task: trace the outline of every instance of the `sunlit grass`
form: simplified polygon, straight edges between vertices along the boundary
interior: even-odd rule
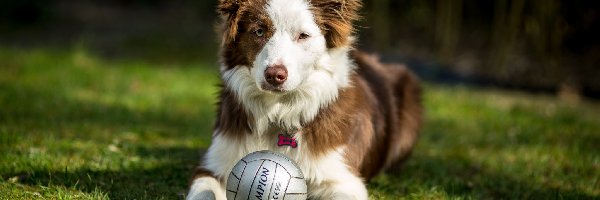
[[[201,153],[210,143],[218,78],[216,64],[212,62],[185,64],[154,63],[135,60],[110,60],[94,56],[81,47],[69,50],[39,49],[25,50],[0,48],[0,169],[0,199],[178,199],[185,192],[189,176]],[[425,124],[421,139],[412,157],[401,170],[394,170],[379,176],[368,185],[372,199],[487,199],[491,198],[578,199],[591,199],[600,197],[600,106],[592,101],[569,105],[550,96],[455,86],[451,87],[427,84],[425,88],[424,103],[427,109]]]
[[[2,49],[0,55],[0,104],[2,108],[0,115],[0,168],[2,184],[0,194],[15,194],[15,198],[32,199],[29,197],[67,198],[94,198],[103,196],[119,199],[125,198],[164,197],[176,198],[179,192],[184,191],[191,168],[199,161],[200,148],[209,145],[215,99],[217,74],[209,63],[191,64],[187,66],[138,62],[103,60],[89,55],[86,51],[77,49],[64,52],[54,52],[50,50],[12,50]]]
[[[547,95],[535,95],[513,92],[456,87],[428,86],[424,97],[427,110],[427,119],[421,140],[416,149],[413,157],[402,170],[397,170],[402,174],[398,177],[392,172],[381,176],[370,186],[375,196],[383,196],[393,200],[397,194],[410,199],[435,198],[471,198],[476,199],[497,198],[520,199],[524,198],[543,199],[586,199],[597,198],[600,193],[600,147],[600,110],[597,103],[589,103],[567,104]]]

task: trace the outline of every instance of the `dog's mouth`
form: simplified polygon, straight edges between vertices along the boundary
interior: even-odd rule
[[[284,93],[287,91],[282,87],[284,86],[274,86],[268,83],[263,82],[260,87],[263,91],[265,91],[277,93]]]

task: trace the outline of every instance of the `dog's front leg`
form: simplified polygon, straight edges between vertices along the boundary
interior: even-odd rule
[[[202,168],[198,168],[195,173],[195,178],[186,197],[187,200],[225,200],[226,198],[224,189],[222,184],[214,177],[210,176],[208,171]]]
[[[319,169],[323,171],[319,175],[323,180],[319,182],[315,182],[309,186],[309,195],[310,199],[319,199],[352,200],[368,200],[368,194],[367,189],[362,179],[349,170],[346,164],[341,161],[335,161],[329,158],[329,162],[320,164],[320,166],[325,166]]]
[[[363,182],[358,178],[355,179],[357,180],[345,180],[348,182],[339,183],[333,186],[334,191],[330,198],[326,198],[328,199],[341,200],[367,200],[368,198],[368,193],[366,188]]]
[[[240,160],[242,156],[248,154],[240,147],[241,145],[233,138],[226,138],[221,134],[215,134],[211,145],[205,155],[202,163],[196,170],[186,199],[191,200],[203,200],[207,199],[214,200],[225,200],[226,198],[225,181],[233,166]]]

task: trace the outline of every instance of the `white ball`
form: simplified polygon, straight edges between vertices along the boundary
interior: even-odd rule
[[[303,174],[295,162],[284,155],[274,152],[265,150],[251,153],[242,158],[234,167],[228,177],[226,188],[226,195],[228,200],[267,199],[290,200],[303,200],[307,199],[307,186]]]

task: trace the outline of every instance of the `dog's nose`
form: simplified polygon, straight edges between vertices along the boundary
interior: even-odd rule
[[[283,84],[287,79],[288,74],[287,70],[285,66],[280,64],[276,64],[278,65],[272,65],[267,67],[264,73],[265,74],[265,78],[268,83],[274,86],[279,86]]]

